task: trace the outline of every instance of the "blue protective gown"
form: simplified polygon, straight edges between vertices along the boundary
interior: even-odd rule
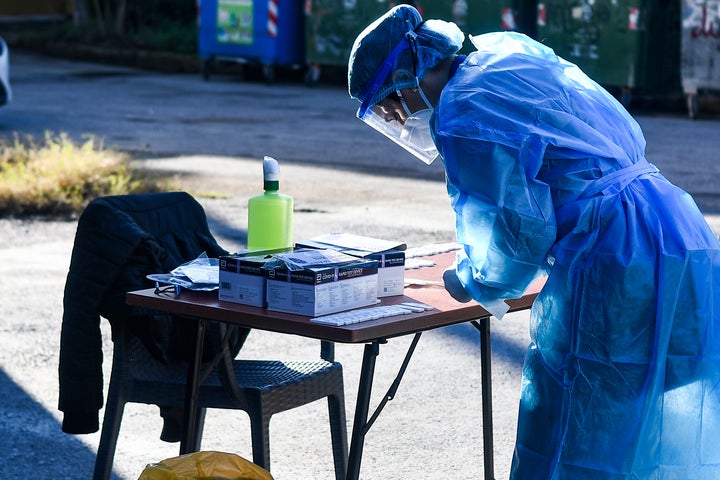
[[[511,479],[613,480],[617,479],[720,480],[720,244],[689,195],[666,180],[644,157],[645,141],[639,126],[616,100],[573,65],[557,57],[552,50],[518,33],[497,33],[473,38],[477,51],[470,54],[444,88],[432,121],[433,134],[446,167],[447,187],[456,216],[457,241],[465,246],[458,256],[458,276],[474,299],[489,306],[499,299],[519,297],[536,277],[548,273],[547,281],[531,310],[531,340],[524,365],[517,437]]]

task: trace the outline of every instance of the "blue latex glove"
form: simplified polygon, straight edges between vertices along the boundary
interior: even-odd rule
[[[465,290],[456,273],[455,264],[445,270],[443,274],[444,287],[453,298],[458,301],[464,303],[469,302],[472,298]]]

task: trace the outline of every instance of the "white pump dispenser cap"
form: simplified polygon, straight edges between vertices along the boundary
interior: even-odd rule
[[[277,160],[269,156],[265,156],[263,162],[264,190],[268,191],[277,191],[279,188],[279,166]]]

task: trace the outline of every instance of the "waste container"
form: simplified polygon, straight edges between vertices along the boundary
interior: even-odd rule
[[[681,58],[681,79],[683,91],[686,96],[689,116],[695,118],[698,112],[698,92],[702,90],[720,90],[720,0],[682,0]]]
[[[538,4],[538,25],[537,38],[550,47],[560,56],[576,64],[599,84],[616,90],[623,105],[629,105],[633,91],[640,91],[649,95],[666,94],[679,91],[679,5],[677,0],[544,0]]]
[[[449,1],[439,0],[423,0],[422,7],[424,18],[438,18],[456,23],[464,33],[475,35],[502,30],[522,32],[534,38],[535,36],[537,0],[453,0]],[[466,41],[466,48],[471,48],[470,44]]]
[[[319,79],[321,66],[346,66],[353,43],[358,34],[368,25],[395,5],[405,3],[415,6],[425,19],[434,18],[455,22],[464,33],[478,34],[501,30],[515,30],[534,35],[536,0],[335,0],[305,0],[306,61],[310,68],[306,77],[307,83],[313,83]]]
[[[294,66],[302,66],[304,62],[304,40],[302,6],[301,0],[201,0],[198,7],[199,15],[198,50],[200,59],[204,60],[203,75],[205,79],[209,78],[213,60],[223,60],[259,63],[262,67],[265,80],[269,82],[274,81],[274,69],[275,65]]]
[[[322,66],[346,66],[354,40],[365,27],[388,10],[391,6],[390,0],[306,0],[304,12],[305,20],[305,57],[308,68],[306,76],[306,83],[312,84],[318,81],[320,77],[320,70]]]

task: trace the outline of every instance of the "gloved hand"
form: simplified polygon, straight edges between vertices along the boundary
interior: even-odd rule
[[[445,270],[443,274],[444,287],[453,298],[462,303],[468,303],[472,298],[465,290],[456,273],[456,267],[453,265]]]

